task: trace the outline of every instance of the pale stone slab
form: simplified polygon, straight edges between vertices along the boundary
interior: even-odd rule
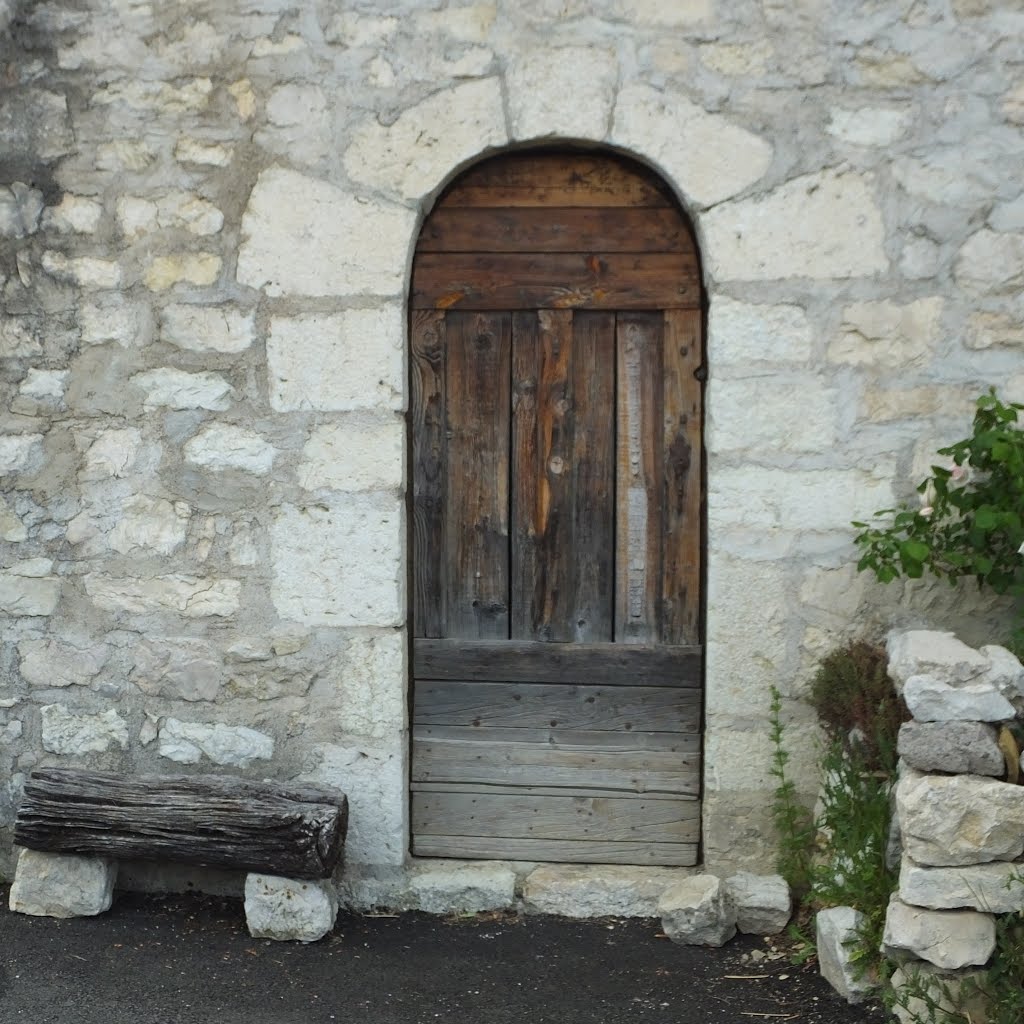
[[[1005,770],[1005,759],[996,741],[996,729],[977,721],[946,721],[942,722],[907,722],[901,726],[898,738],[897,752],[911,767],[924,772],[934,771],[1000,777]]]
[[[699,206],[711,206],[740,193],[761,179],[771,164],[774,150],[769,142],[721,115],[709,113],[683,94],[671,91],[662,92],[646,84],[627,84],[618,94],[609,141],[633,150],[654,162],[690,203]],[[713,255],[718,248],[713,242],[709,247]]]
[[[709,212],[702,220],[712,277],[717,280],[781,280],[796,277],[815,279],[844,279],[871,275],[888,269],[888,260],[884,251],[884,228],[871,177],[851,172],[822,171],[789,181],[763,197],[724,203]],[[821,224],[829,224],[829,231],[821,231]]]
[[[344,157],[345,169],[353,180],[377,188],[383,187],[411,199],[417,199],[438,189],[454,170],[490,148],[503,145],[508,141],[500,84],[498,78],[485,78],[444,89],[402,112],[393,124],[384,126],[374,118],[357,127]],[[396,271],[404,265],[404,252]]]
[[[58,279],[85,289],[110,289],[119,287],[122,280],[121,268],[117,261],[84,256],[78,257],[68,257],[65,253],[49,250],[42,254],[40,262],[44,271]]]
[[[53,577],[24,576],[13,567],[10,571],[0,573],[0,611],[13,616],[48,616],[53,614],[60,599],[61,591],[61,579]]]
[[[110,656],[110,648],[107,644],[84,639],[77,643],[63,638],[22,640],[18,645],[20,660],[19,670],[23,678],[31,685],[42,688],[56,687],[61,688],[73,685],[86,686],[102,669]]]
[[[906,134],[914,116],[913,110],[867,106],[855,109],[835,108],[831,110],[830,121],[826,129],[828,133],[844,142],[859,146],[874,147],[888,146]]]
[[[101,858],[23,849],[19,854],[15,876],[9,895],[9,910],[27,915],[66,918],[97,915],[110,909],[117,875],[117,863]]]
[[[173,502],[160,498],[154,498],[144,495],[134,495],[125,504],[123,512],[108,536],[108,542],[112,550],[125,554],[138,550],[152,550],[165,555],[171,554],[184,544],[192,513],[191,507],[184,501]]]
[[[127,721],[112,708],[97,714],[79,714],[60,704],[42,705],[40,710],[42,722],[42,742],[44,749],[52,753],[73,756],[107,752],[113,745],[126,750],[129,738]]]
[[[161,311],[160,322],[160,339],[186,351],[236,353],[244,351],[250,347],[254,338],[254,313],[242,311],[232,306],[206,306],[177,304],[168,306]]]
[[[973,295],[984,295],[1005,293],[1017,294],[1024,283],[1024,232],[995,232],[985,228],[971,236],[961,249],[954,270],[956,282]]]
[[[735,910],[737,928],[741,933],[766,936],[780,933],[787,925],[791,915],[792,905],[789,887],[784,878],[778,875],[763,876],[740,871],[724,880],[726,898]]]
[[[969,966],[982,966],[988,961],[995,947],[995,921],[992,915],[970,910],[929,910],[907,905],[897,899],[892,899],[888,906],[882,942],[883,951],[890,956],[906,954],[928,961],[940,968],[953,970]]]
[[[338,422],[315,427],[302,451],[302,458],[297,469],[297,481],[306,490],[320,490],[358,491],[397,488],[403,485],[405,469],[405,423],[394,417],[386,419],[352,416]]]
[[[940,297],[929,297],[902,304],[887,301],[855,303],[845,307],[838,337],[829,344],[828,358],[831,362],[856,366],[873,366],[891,368],[923,364],[931,358],[940,340],[940,323],[944,302]]]
[[[392,493],[370,492],[339,496],[331,507],[283,505],[278,509],[271,530],[274,575],[270,592],[280,617],[307,625],[349,626],[400,625],[404,619],[405,536],[403,503]]]
[[[988,667],[984,674],[984,679],[994,685],[1010,701],[1020,701],[1024,696],[1024,665],[1010,650],[998,645],[985,645],[978,650],[988,661]]]
[[[415,211],[354,195],[326,182],[277,166],[260,173],[243,217],[237,276],[239,283],[263,290],[271,296],[395,295],[403,290],[407,255],[415,230]],[[375,185],[377,168],[366,170]]]
[[[514,904],[516,877],[514,870],[498,861],[486,864],[439,860],[416,868],[409,880],[408,908],[434,914],[475,913],[509,908]]]
[[[219,374],[208,372],[191,373],[173,368],[165,367],[134,375],[130,381],[145,390],[144,409],[151,410],[162,407],[179,410],[200,408],[215,411],[224,411],[230,406],[232,391],[230,384]]]
[[[197,764],[205,757],[216,764],[245,768],[255,761],[272,759],[274,752],[274,740],[269,736],[248,727],[180,721],[174,718],[161,719],[158,729],[158,752],[160,756],[179,763]]]
[[[759,365],[772,364],[803,363],[810,359],[813,351],[813,332],[805,309],[795,305],[765,305],[743,302],[724,296],[715,296],[710,303],[708,338],[712,361],[716,368],[729,370],[729,376],[739,376],[741,370],[754,373]]]
[[[43,458],[43,435],[36,433],[14,434],[0,435],[0,475],[32,471],[39,466]]]
[[[904,850],[917,864],[933,866],[957,866],[1017,859],[1024,850],[1024,788],[974,776],[922,776],[910,770],[901,778],[896,789],[896,804]]]
[[[214,700],[220,692],[224,679],[223,664],[211,644],[204,640],[185,637],[172,637],[148,636],[132,648],[133,663],[129,672],[129,680],[145,694],[192,702]]]
[[[952,686],[959,686],[977,680],[990,666],[988,658],[959,640],[953,633],[931,630],[909,630],[891,633],[887,639],[888,667],[889,674],[900,688],[911,676],[925,674]]]
[[[91,573],[84,578],[86,592],[97,606],[106,610],[123,611],[139,614],[161,611],[176,611],[188,617],[217,616],[229,616],[238,610],[241,585],[238,580],[208,579],[181,574],[171,574],[142,580],[117,578]]]
[[[143,448],[142,432],[133,426],[99,431],[86,450],[80,477],[81,482],[127,477],[134,470]]]
[[[82,343],[89,345],[100,345],[113,342],[125,348],[141,347],[149,343],[153,336],[153,317],[149,306],[139,301],[126,300],[122,295],[112,296],[101,303],[83,303],[79,311]]]
[[[143,276],[143,282],[150,290],[158,292],[165,291],[179,284],[191,285],[201,287],[212,285],[218,279],[223,265],[221,257],[213,253],[205,252],[199,253],[186,252],[167,256],[157,257],[150,263]]]
[[[618,63],[613,50],[589,46],[572,46],[555,48],[531,47],[514,62],[507,73],[507,83],[512,138],[519,140],[555,136],[567,138],[600,139],[606,134],[618,77]],[[572,96],[572,103],[566,103],[566,96]]]
[[[0,237],[19,239],[35,233],[38,229],[43,206],[43,196],[41,191],[31,188],[22,182],[15,182],[8,186],[0,186]]]
[[[405,385],[404,371],[405,361],[404,329],[400,307],[396,304],[381,308],[351,310],[338,314],[306,314],[272,319],[267,344],[267,359],[271,408],[280,411],[302,410],[337,411],[400,409],[404,407]]]
[[[208,426],[185,444],[184,451],[187,462],[215,471],[236,470],[264,476],[271,471],[277,453],[275,447],[254,432],[235,425],[218,423]]]
[[[816,941],[820,973],[838,994],[851,1004],[861,1003],[872,993],[876,986],[869,977],[857,978],[849,944],[856,942],[864,922],[864,915],[850,907],[838,907],[820,911],[816,916]]]
[[[973,683],[956,686],[949,685],[929,675],[913,675],[904,683],[902,694],[908,708],[918,722],[947,722],[956,721],[979,722],[998,722],[1012,720],[1015,716],[1015,709],[993,684]]]
[[[525,879],[523,893],[525,907],[529,912],[569,917],[585,918],[605,916],[630,917],[654,917],[658,915],[658,900],[671,885],[694,872],[686,869],[602,866],[545,865],[534,870]]]
[[[952,974],[923,961],[911,961],[898,966],[890,978],[890,984],[896,995],[893,1011],[900,1024],[918,1024],[938,1018],[986,1021],[990,1011],[984,992],[984,972],[964,971]],[[915,991],[923,988],[927,993],[927,1000],[904,991],[912,980]]]
[[[329,934],[334,925],[338,910],[337,894],[332,880],[298,880],[250,872],[246,877],[244,906],[248,930],[253,937],[284,941],[314,942]]]
[[[663,894],[658,903],[658,912],[661,917],[663,930],[673,942],[686,945],[722,946],[736,934],[736,910],[728,901],[725,889],[720,879],[711,875],[696,875],[672,884]]]
[[[905,855],[901,862],[898,895],[904,903],[932,909],[970,908],[996,914],[1024,911],[1024,884],[1017,880],[1020,873],[1020,865],[1015,863],[976,864],[959,867],[930,867],[919,865]]]

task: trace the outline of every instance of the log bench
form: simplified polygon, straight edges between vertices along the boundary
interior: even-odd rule
[[[253,936],[312,941],[332,929],[338,903],[330,878],[342,855],[347,825],[347,796],[326,787],[253,782],[232,776],[124,776],[115,773],[49,768],[31,772],[16,818],[14,843],[22,847],[9,902],[12,910],[48,916],[69,917],[100,913],[110,907],[118,860],[174,861],[205,867],[228,868],[247,872],[245,909],[248,927]]]

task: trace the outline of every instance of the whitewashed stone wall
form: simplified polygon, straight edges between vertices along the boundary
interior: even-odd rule
[[[909,596],[877,588],[852,570],[849,522],[903,495],[935,446],[966,431],[970,397],[994,381],[1014,398],[1024,395],[1021,257],[1024,253],[1024,12],[998,0],[880,0],[854,5],[768,0],[513,0],[507,2],[222,0],[155,4],[138,0],[0,1],[0,123],[0,614],[0,827],[6,827],[24,773],[44,763],[161,771],[192,765],[338,783],[352,795],[351,865],[397,868],[407,860],[405,296],[416,229],[443,184],[480,155],[508,145],[560,138],[615,147],[661,170],[694,220],[704,257],[709,311],[706,865],[715,872],[769,867],[767,687],[783,689],[798,784],[812,798],[813,717],[798,700],[817,656],[843,635],[902,612],[953,622],[962,598],[925,584]]]

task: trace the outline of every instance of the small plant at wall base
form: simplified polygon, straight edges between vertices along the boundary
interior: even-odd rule
[[[1024,422],[1021,417],[1023,404],[1001,402],[994,390],[978,398],[971,436],[937,452],[952,461],[952,467],[932,466],[932,474],[920,483],[921,508],[886,509],[875,514],[883,523],[853,522],[860,531],[855,541],[862,551],[857,568],[872,571],[884,583],[901,577],[920,578],[927,572],[953,583],[970,576],[981,586],[1012,597],[1018,604],[1018,618],[1010,644],[1019,655],[1024,649]]]

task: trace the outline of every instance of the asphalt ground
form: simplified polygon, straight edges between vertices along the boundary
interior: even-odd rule
[[[885,1024],[887,1017],[878,1006],[848,1007],[819,977],[814,962],[796,967],[766,939],[742,935],[722,949],[678,946],[665,939],[656,920],[573,920],[494,914],[442,918],[419,914],[388,916],[341,915],[331,936],[311,945],[252,939],[247,933],[240,901],[194,895],[163,897],[120,894],[109,914],[64,921],[10,913],[5,888],[0,889],[0,1024],[333,1024],[438,1024],[752,1024]]]

